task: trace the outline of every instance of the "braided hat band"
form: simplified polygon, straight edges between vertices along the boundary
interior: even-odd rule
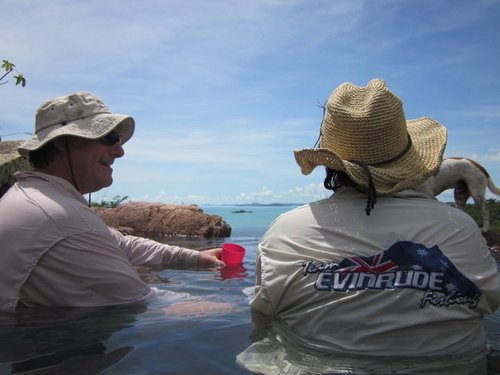
[[[308,175],[318,166],[326,166],[333,170],[346,172],[355,183],[368,189],[370,179],[377,193],[384,195],[400,191],[418,186],[437,171],[441,164],[447,139],[447,129],[438,122],[430,118],[422,118],[406,121],[401,100],[389,90],[382,79],[376,79],[369,82],[366,87],[359,87],[346,82],[332,92],[327,102],[322,123],[318,148],[295,150],[294,154],[303,174]]]

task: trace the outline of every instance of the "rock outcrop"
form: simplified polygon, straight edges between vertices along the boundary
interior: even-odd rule
[[[202,209],[195,205],[175,205],[158,203],[142,202],[132,202],[121,204],[114,208],[93,208],[96,212],[104,221],[109,226],[128,234],[133,235],[161,240],[167,237],[178,236],[216,238],[229,237],[231,233],[231,227],[220,216],[207,214]]]
[[[23,142],[21,141],[2,141],[0,144],[0,197],[14,184],[15,180],[13,173],[19,170],[30,170],[31,168],[28,161],[20,156],[16,148]]]

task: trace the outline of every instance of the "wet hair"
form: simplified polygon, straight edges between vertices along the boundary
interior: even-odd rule
[[[363,165],[361,166],[366,168],[369,178],[369,185],[367,190],[361,187],[352,181],[352,179],[348,176],[346,172],[333,170],[327,167],[326,168],[326,176],[324,180],[324,187],[329,190],[336,191],[343,186],[351,186],[360,191],[367,193],[367,205],[365,209],[366,216],[369,216],[377,200],[375,188],[368,168]]]
[[[49,142],[40,148],[36,150],[29,152],[29,161],[32,167],[37,168],[43,168],[48,166],[49,164],[56,156],[60,152],[53,143],[54,142]]]
[[[326,168],[326,176],[324,180],[324,187],[329,190],[336,191],[343,186],[347,186],[358,187],[349,177],[346,172],[333,170],[327,167]]]

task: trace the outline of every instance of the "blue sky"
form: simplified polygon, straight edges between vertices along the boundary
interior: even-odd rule
[[[136,121],[136,134],[125,146],[125,156],[114,163],[114,185],[93,195],[95,200],[127,195],[132,200],[158,201],[166,203],[207,204],[258,202],[305,202],[328,196],[322,185],[324,171],[320,169],[304,177],[293,159],[293,149],[312,147],[317,139],[322,112],[319,106],[339,84],[347,81],[363,86],[372,78],[381,77],[403,101],[407,119],[429,116],[443,123],[449,130],[446,156],[463,156],[475,159],[487,168],[496,183],[500,186],[500,1],[496,0],[208,0],[86,0],[2,0],[0,59],[9,59],[28,80],[26,88],[15,87],[12,81],[0,87],[0,134],[5,139],[26,139],[24,132],[33,132],[35,109],[47,99],[77,91],[95,92],[114,112],[132,115]]]

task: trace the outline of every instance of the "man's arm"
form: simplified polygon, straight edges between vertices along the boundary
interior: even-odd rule
[[[125,235],[111,228],[110,232],[117,242],[119,247],[125,252],[131,263],[135,266],[143,265],[152,266],[163,266],[171,264],[210,264],[223,265],[220,259],[221,248],[212,249],[201,251],[160,243],[153,240],[140,237]]]

